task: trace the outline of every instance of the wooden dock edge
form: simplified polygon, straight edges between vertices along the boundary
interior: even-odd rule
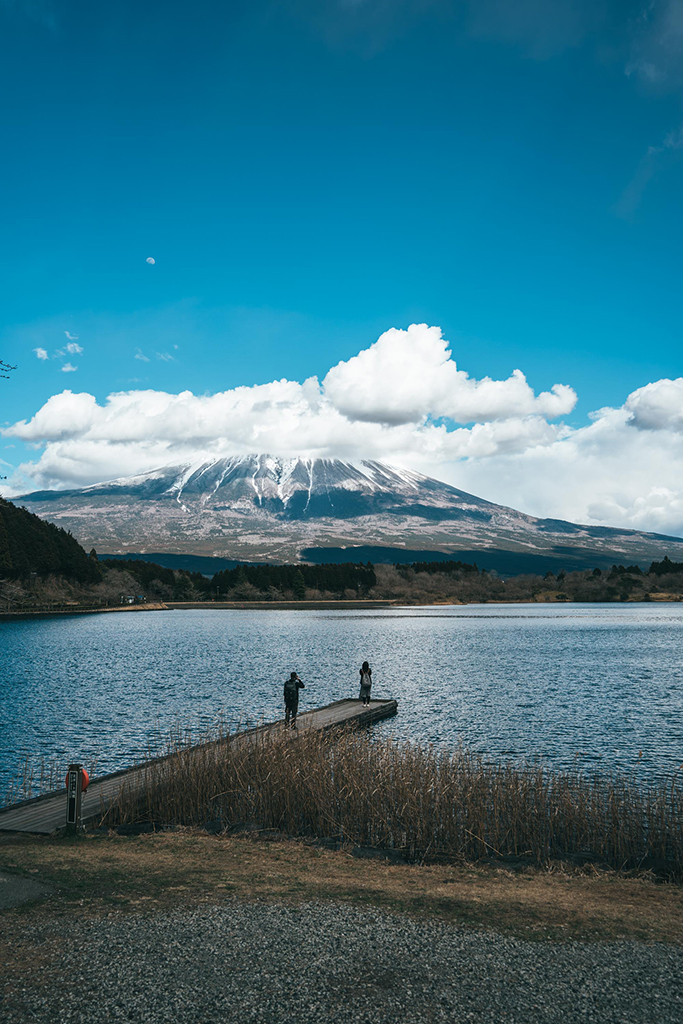
[[[379,699],[372,702],[381,706],[364,711],[346,723],[332,723],[322,727],[323,731],[336,728],[348,727],[353,728],[360,728],[396,715],[398,711],[398,700],[393,699]],[[330,703],[319,710],[324,710],[347,702],[348,698]],[[298,716],[299,721],[307,715],[314,712],[304,712]]]

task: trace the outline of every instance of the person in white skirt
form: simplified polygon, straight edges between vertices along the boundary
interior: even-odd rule
[[[370,695],[372,683],[372,671],[367,661],[364,661],[362,666],[360,669],[360,694],[359,698],[363,703],[364,706],[368,706],[370,702]]]

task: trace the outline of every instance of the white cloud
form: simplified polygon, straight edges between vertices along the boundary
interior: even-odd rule
[[[71,341],[65,346],[66,350],[70,354],[83,354],[83,348],[76,342]]]
[[[78,341],[80,337],[72,335],[69,331],[64,331],[64,333],[68,340],[73,342],[74,341]]]
[[[168,361],[174,361],[174,356],[167,352],[156,352],[156,356],[159,360],[167,362]]]
[[[392,329],[386,332],[369,348],[330,370],[323,382],[325,394],[339,410],[351,419],[390,424],[415,422],[428,413],[435,418],[446,417],[458,423],[482,422],[534,415],[553,417],[569,414],[576,402],[576,393],[567,385],[555,384],[551,391],[536,396],[520,370],[515,370],[507,380],[495,381],[487,377],[479,381],[471,379],[466,372],[458,369],[440,329],[422,324],[409,327],[407,331]]]
[[[61,372],[73,372],[77,371],[78,367],[73,365],[69,362],[66,363],[61,366]]]
[[[138,360],[146,362],[150,362],[150,359],[138,348],[136,351],[134,358]]]
[[[683,379],[655,381],[632,392],[620,408],[602,408],[587,425],[575,429],[551,420],[571,410],[577,397],[565,384],[536,395],[518,370],[502,381],[472,379],[456,366],[438,329],[417,325],[406,331],[389,331],[367,349],[331,369],[321,384],[315,376],[301,383],[284,379],[261,385],[239,387],[212,395],[174,394],[148,389],[113,393],[100,405],[92,394],[67,391],[52,396],[29,420],[16,423],[2,432],[44,449],[37,461],[20,467],[34,487],[77,486],[201,457],[262,452],[291,456],[370,458],[403,464],[449,481],[466,490],[536,515],[683,535]]]
[[[625,407],[630,414],[633,425],[643,430],[671,430],[683,433],[683,377],[674,380],[663,379],[640,388],[628,396]]]
[[[38,347],[33,350],[39,360],[48,360],[49,356],[47,351],[43,347]]]
[[[632,56],[625,70],[628,75],[635,74],[649,84],[662,89],[679,88],[683,81],[682,59],[683,55],[683,0],[649,0],[642,8],[642,13],[633,23]]]

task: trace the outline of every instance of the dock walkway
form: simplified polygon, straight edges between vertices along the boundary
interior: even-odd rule
[[[66,812],[66,788],[0,809],[0,832],[24,832],[40,834],[51,834],[64,827]],[[344,699],[317,709],[300,713],[297,720],[299,730],[325,730],[346,726],[365,726],[397,714],[397,700],[371,700],[370,705],[365,708],[359,700]],[[151,762],[93,779],[82,797],[82,823],[93,819],[117,796],[123,785],[132,790],[144,783],[145,774]],[[262,725],[237,735],[252,739],[272,731],[285,728],[280,721]]]

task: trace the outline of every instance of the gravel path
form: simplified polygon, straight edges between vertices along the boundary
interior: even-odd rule
[[[663,944],[645,945],[632,942],[551,944],[534,943],[366,910],[324,903],[295,907],[234,901],[222,906],[134,916],[123,915],[95,921],[63,920],[32,929],[34,940],[64,937],[63,968],[55,983],[17,994],[3,1013],[5,1024],[39,1021],[46,1024],[116,1022],[192,1024],[229,1021],[309,1024],[442,1021],[487,1024],[553,1022],[581,1022],[682,1024],[683,1018],[683,948]],[[68,996],[62,979],[71,977],[76,991]]]

